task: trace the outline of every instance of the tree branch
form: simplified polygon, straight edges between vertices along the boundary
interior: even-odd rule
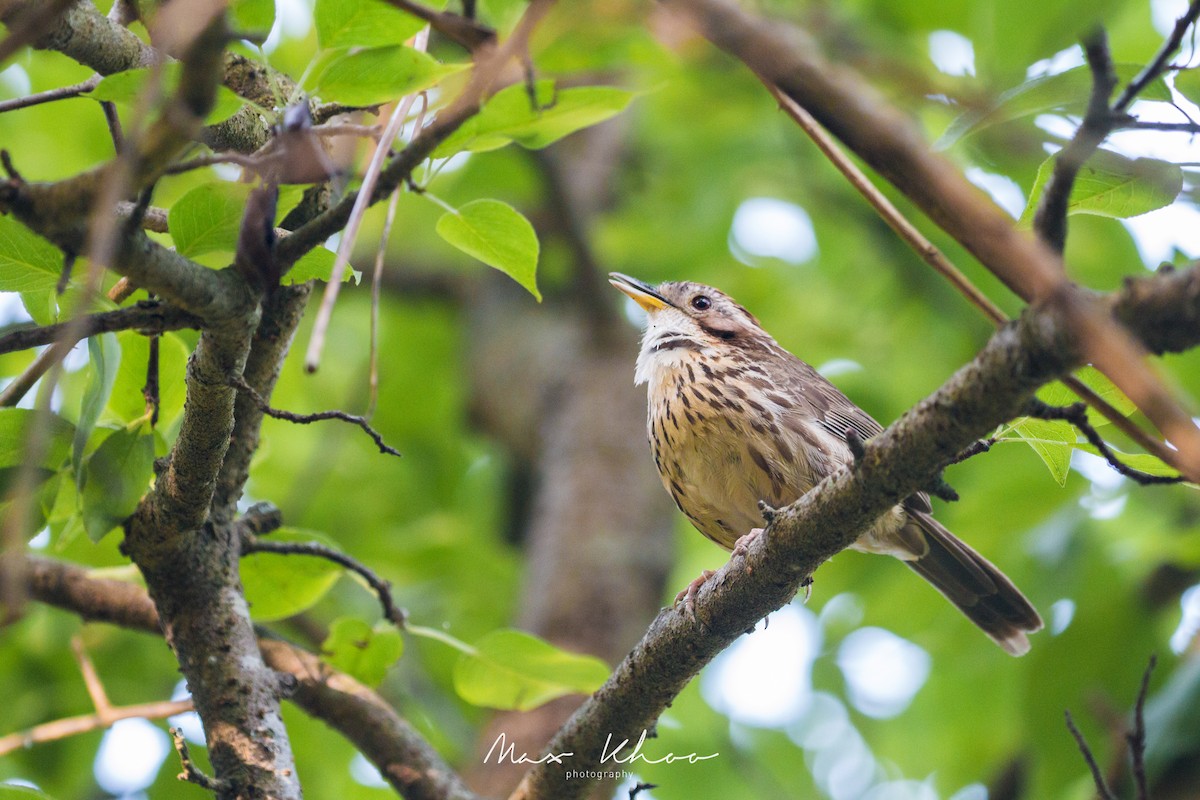
[[[38,744],[62,739],[97,730],[107,729],[119,721],[132,718],[161,719],[193,710],[192,700],[177,701],[162,701],[116,707],[111,707],[104,715],[99,712],[61,719],[35,726],[25,731],[10,734],[0,737],[0,756]]]
[[[159,301],[144,301],[131,307],[89,315],[83,318],[76,328],[79,338],[72,337],[71,347],[81,339],[103,333],[127,330],[135,330],[146,333],[160,333],[188,328],[199,328],[203,325],[199,318],[181,309]],[[0,335],[0,355],[55,343],[71,323],[59,323],[52,325],[37,327],[25,327]]]
[[[374,691],[321,662],[317,656],[283,641],[262,634],[257,642],[270,668],[295,678],[296,686],[289,699],[308,714],[322,720],[347,738],[378,768],[385,779],[408,800],[477,800],[430,745]],[[156,609],[144,590],[132,584],[90,577],[83,568],[36,557],[29,559],[27,577],[31,598],[92,620],[157,634],[161,633]]]
[[[1064,250],[1067,232],[1068,201],[1078,172],[1114,128],[1114,115],[1107,104],[1118,82],[1108,46],[1106,34],[1099,28],[1082,40],[1085,56],[1092,75],[1092,88],[1085,117],[1071,140],[1057,155],[1052,173],[1040,199],[1034,217],[1033,227],[1044,241],[1060,255]]]
[[[246,385],[254,388],[254,394],[239,392],[235,402],[233,431],[230,445],[219,472],[211,510],[213,520],[219,523],[232,521],[236,515],[237,505],[249,476],[250,462],[260,442],[261,424],[264,412],[259,402],[272,393],[286,355],[313,289],[308,283],[294,286],[280,287],[265,301],[261,320],[254,335],[241,379]]]
[[[847,546],[881,514],[923,486],[960,453],[997,426],[1020,414],[1039,386],[1072,370],[1083,359],[1077,332],[1065,322],[1056,303],[1033,305],[1021,318],[996,333],[977,357],[952,376],[948,382],[869,442],[852,468],[842,468],[787,508],[778,510],[743,560],[732,559],[699,591],[695,607],[699,622],[676,610],[664,610],[606,683],[576,713],[547,746],[544,752],[572,752],[574,765],[596,765],[607,741],[636,740],[705,664],[767,614],[787,603],[821,563]],[[581,796],[589,787],[583,782],[565,779],[566,764],[547,763],[533,767],[511,799],[547,798],[566,800]],[[1200,323],[1187,330],[1188,346],[1200,345]],[[1200,284],[1200,268],[1188,270],[1192,280]],[[1200,316],[1200,303],[1191,303],[1190,314]],[[1186,305],[1186,296],[1176,295],[1176,303]],[[1159,278],[1168,284],[1173,275]],[[1110,306],[1124,305],[1112,298]]]
[[[1178,50],[1187,31],[1200,16],[1200,0],[1192,0],[1185,14],[1177,19],[1172,31],[1150,63],[1136,76],[1119,96],[1113,107],[1118,114],[1125,112],[1140,93],[1161,76],[1168,68],[1170,60]]]
[[[6,112],[78,96],[91,91],[100,82],[101,76],[96,75],[89,79],[75,85],[48,90],[23,97],[0,101],[0,113]]]

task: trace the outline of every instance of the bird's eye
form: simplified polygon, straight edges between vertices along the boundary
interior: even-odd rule
[[[691,301],[691,306],[698,311],[703,311],[708,309],[712,306],[712,302],[710,298],[704,295],[696,295]]]

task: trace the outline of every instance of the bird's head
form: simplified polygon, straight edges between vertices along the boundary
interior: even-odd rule
[[[648,313],[648,325],[643,338],[636,379],[639,384],[649,379],[649,370],[704,354],[717,355],[735,349],[748,349],[774,342],[749,312],[726,294],[712,287],[692,282],[665,282],[653,287],[641,281],[620,273],[610,273],[610,283],[631,298]]]

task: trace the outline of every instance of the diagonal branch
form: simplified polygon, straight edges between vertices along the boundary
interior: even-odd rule
[[[1037,388],[1078,366],[1082,357],[1078,337],[1053,303],[1035,307],[995,334],[978,356],[952,376],[948,382],[869,442],[853,467],[836,472],[789,507],[779,510],[743,560],[732,559],[697,593],[696,614],[700,622],[672,609],[664,610],[605,685],[594,694],[548,744],[544,752],[575,754],[570,764],[544,763],[531,768],[510,800],[552,799],[565,800],[582,796],[588,785],[565,777],[567,767],[587,769],[598,763],[609,742],[636,741],[703,666],[765,615],[787,603],[821,563],[853,542],[878,516],[926,484],[957,455],[999,425],[1020,414]],[[1147,304],[1166,304],[1169,293],[1195,323],[1185,332],[1189,348],[1200,344],[1200,267],[1188,271],[1190,294],[1166,278],[1144,287],[1141,295]],[[1136,311],[1131,302],[1112,299],[1111,306]]]
[[[926,262],[998,328],[1010,321],[1005,313],[985,295],[929,240],[902,214],[841,149],[837,143],[805,110],[772,83],[767,88],[783,109],[810,137],[825,156],[862,195],[883,220]],[[1172,454],[1168,447],[1158,439],[1150,435],[1073,375],[1063,377],[1062,382],[1082,399],[1148,452],[1169,464]]]

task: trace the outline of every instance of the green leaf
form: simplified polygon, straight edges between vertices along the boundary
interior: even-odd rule
[[[342,617],[332,622],[328,636],[321,647],[322,656],[327,663],[370,686],[377,686],[386,675],[387,671],[400,657],[403,651],[403,640],[399,631],[389,623],[383,622],[373,628],[364,621],[353,617]]]
[[[314,19],[319,47],[323,49],[346,47],[374,47],[403,44],[424,27],[425,22],[380,0],[317,0],[314,11]]]
[[[1056,420],[1050,421],[1031,418],[1025,418],[1013,426],[1013,430],[1018,434],[1018,438],[1026,442],[1041,458],[1058,484],[1064,487],[1070,468],[1070,458],[1077,439],[1075,429],[1068,423]]]
[[[1174,80],[1174,87],[1188,100],[1193,103],[1200,103],[1200,69],[1193,68],[1176,72]]]
[[[270,621],[293,616],[309,608],[321,599],[336,582],[342,571],[341,566],[322,558],[303,555],[285,555],[270,553],[253,553],[241,559],[240,570],[245,596],[251,607],[252,616],[257,620]],[[286,527],[270,534],[271,541],[303,543],[315,542],[337,550],[336,543],[318,532]]]
[[[502,709],[529,710],[561,696],[578,693],[591,693],[600,687],[609,676],[609,668],[599,659],[558,649],[542,639],[520,631],[507,629],[492,632],[477,643],[475,654],[462,654],[455,666],[453,676],[455,689],[461,698],[474,705]]]
[[[46,288],[41,290],[31,291],[25,291],[20,293],[22,303],[26,311],[36,324],[44,326],[52,324],[58,321],[58,294],[55,288]]]
[[[231,0],[228,6],[232,23],[232,27],[236,30],[254,33],[268,33],[273,26],[275,18],[275,0]]]
[[[536,285],[536,272],[539,250],[539,242],[532,226],[527,219],[510,206],[499,201],[486,199],[469,202],[455,212],[447,212],[436,222],[436,232],[448,243],[471,256],[507,274],[525,288],[540,302],[541,296]]]
[[[445,157],[464,150],[478,152],[496,149],[515,141],[526,148],[539,149],[573,132],[609,119],[625,109],[634,96],[632,92],[612,87],[579,87],[555,91],[553,81],[538,81],[536,88],[537,108],[533,103],[524,84],[509,86],[494,95],[477,115],[469,120],[435,150],[435,157]]]
[[[119,72],[105,77],[88,95],[96,100],[111,102],[130,107],[135,106],[153,72],[153,68],[147,67]],[[223,86],[218,86],[214,106],[206,118],[205,124],[212,125],[229,118],[248,102]],[[169,97],[174,94],[179,84],[182,66],[179,62],[172,61],[162,65],[162,97]]]
[[[279,227],[285,217],[298,206],[303,199],[308,187],[303,185],[293,184],[279,185],[274,226]]]
[[[314,279],[328,282],[333,270],[337,255],[324,247],[317,247],[302,256],[281,280],[282,285],[289,285],[301,283]],[[356,285],[360,282],[362,273],[352,268],[346,268],[342,281],[347,282],[353,280]]]
[[[96,542],[131,515],[136,509],[139,501],[148,489],[153,472],[154,453],[153,436],[139,428],[132,430],[122,428],[109,435],[86,461],[84,472],[85,478],[81,496],[84,525],[90,539]]]
[[[109,400],[121,358],[121,351],[116,336],[110,332],[87,339],[91,373],[81,403],[80,413],[76,426],[72,462],[76,468],[77,476],[82,479],[81,467],[83,454],[100,415]]]
[[[0,291],[35,292],[54,289],[61,275],[63,263],[63,254],[49,242],[28,230],[25,226],[10,217],[0,217]]]
[[[1090,366],[1086,366],[1074,372],[1074,377],[1111,405],[1124,416],[1129,417],[1136,409],[1136,405],[1102,373]],[[1081,399],[1061,381],[1055,381],[1042,387],[1037,393],[1038,398],[1049,405],[1062,406],[1077,402]],[[1095,427],[1101,427],[1111,423],[1108,419],[1089,406],[1087,410],[1089,422]]]
[[[327,101],[334,101],[354,106],[369,106],[381,104],[418,90],[427,88],[446,76],[463,69],[463,65],[443,65],[424,53],[408,47],[396,45],[351,52],[330,62],[317,79],[315,92]]]
[[[0,408],[0,467],[17,466],[25,463],[29,435],[40,414],[33,410],[13,408]],[[46,435],[42,445],[42,454],[38,465],[51,470],[58,470],[69,457],[74,426],[60,416],[51,413],[47,415],[44,423],[47,427]]]
[[[1057,74],[1033,79],[1002,93],[991,108],[982,112],[970,112],[955,119],[935,145],[935,149],[946,149],[962,139],[994,125],[1025,117],[1053,111],[1083,113],[1086,109],[1092,86],[1091,72],[1087,66],[1080,66]],[[1169,87],[1160,79],[1150,84],[1140,95],[1141,99],[1169,102],[1171,98]],[[1115,69],[1118,78],[1125,83],[1131,81],[1143,67],[1137,64],[1116,64]]]
[[[1183,177],[1181,168],[1176,164],[1152,158],[1129,159],[1116,153],[1102,149],[1097,151],[1080,170],[1072,188],[1067,207],[1068,214],[1084,213],[1116,218],[1129,218],[1164,207],[1172,203],[1182,190]],[[1048,158],[1040,165],[1028,203],[1018,223],[1027,225],[1031,223],[1042,194],[1052,174],[1057,155]]]
[[[247,197],[251,188],[250,184],[216,181],[195,187],[182,196],[171,208],[168,215],[169,230],[178,252],[189,258],[212,252],[234,253],[236,247],[242,215],[245,209]]]

